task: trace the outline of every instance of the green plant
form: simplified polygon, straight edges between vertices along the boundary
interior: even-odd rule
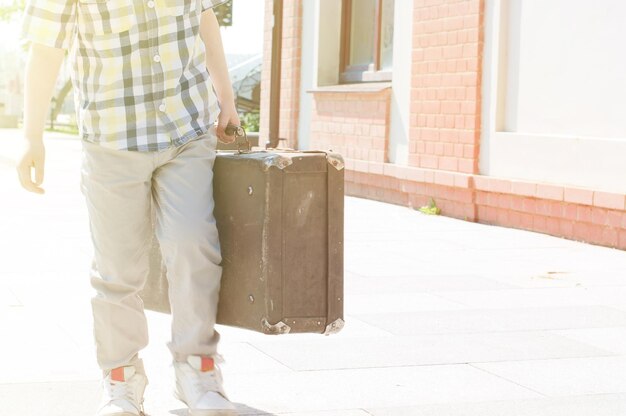
[[[231,0],[214,8],[213,10],[216,16],[220,26],[232,26],[233,20],[232,10],[233,4],[233,0]]]
[[[418,210],[423,213],[429,215],[440,215],[441,211],[441,209],[437,207],[437,206],[433,198],[431,198],[429,204],[425,206],[420,207]]]
[[[0,7],[0,21],[8,21],[13,19],[17,17],[21,13],[25,6],[25,0],[12,0],[8,2],[4,2],[4,6]]]
[[[260,113],[255,111],[256,112],[251,112],[243,113],[240,117],[241,122],[243,127],[249,132],[258,132],[260,123]]]

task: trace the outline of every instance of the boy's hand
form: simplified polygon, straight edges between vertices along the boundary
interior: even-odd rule
[[[45,148],[42,140],[33,140],[23,139],[23,150],[18,154],[17,169],[18,176],[22,187],[31,192],[41,194],[45,192],[41,185],[43,183],[44,175],[45,152]],[[34,169],[35,182],[33,182],[31,169]]]
[[[231,143],[237,139],[234,135],[229,136],[225,134],[225,130],[228,124],[230,123],[237,126],[240,126],[240,121],[238,113],[235,106],[234,102],[230,103],[232,104],[222,106],[220,114],[218,118],[218,125],[216,130],[216,134],[219,140],[224,143]]]

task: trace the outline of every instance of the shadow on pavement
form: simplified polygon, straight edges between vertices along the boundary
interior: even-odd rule
[[[238,414],[242,416],[278,416],[278,415],[248,406],[244,404],[240,403],[233,403],[236,405]],[[169,413],[176,416],[189,416],[189,413],[187,409],[177,409],[175,410],[171,410]],[[150,416],[148,413],[146,416]]]

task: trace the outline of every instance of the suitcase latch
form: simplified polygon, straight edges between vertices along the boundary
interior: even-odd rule
[[[270,324],[266,318],[262,318],[263,331],[268,334],[285,334],[289,333],[291,329],[288,325],[281,321],[275,324]]]

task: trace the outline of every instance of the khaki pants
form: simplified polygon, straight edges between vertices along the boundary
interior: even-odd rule
[[[117,151],[83,141],[83,162],[81,174],[81,188],[86,200],[94,249],[93,265],[90,274],[92,285],[98,294],[92,300],[98,365],[105,371],[132,363],[137,359],[138,352],[148,344],[148,331],[142,301],[138,295],[145,283],[149,272],[149,253],[153,231],[151,209],[154,202],[156,217],[156,232],[167,271],[172,317],[172,338],[169,346],[175,361],[184,361],[188,355],[215,354],[220,335],[214,330],[222,269],[219,240],[213,210],[214,206],[212,182],[217,140],[213,132],[178,147],[159,152]]]

